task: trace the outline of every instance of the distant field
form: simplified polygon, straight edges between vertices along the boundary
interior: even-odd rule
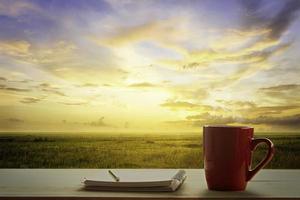
[[[97,135],[86,135],[82,134],[78,135],[30,134],[0,134],[0,168],[203,168],[202,149],[202,137],[199,135],[166,135],[162,136],[132,135],[123,136],[117,135],[112,136],[106,135],[101,136]],[[300,136],[277,136],[267,136],[275,143],[276,151],[275,156],[267,168],[300,168]],[[255,154],[254,164],[264,156],[266,150],[266,146],[260,146]]]

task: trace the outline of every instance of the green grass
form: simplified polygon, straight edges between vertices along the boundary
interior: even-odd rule
[[[82,134],[78,135],[65,135],[27,134],[2,134],[0,137],[0,168],[203,168],[202,149],[202,137],[199,135],[173,135],[156,136],[134,135],[130,136],[106,135],[86,135]],[[273,159],[266,168],[300,168],[300,136],[268,136],[274,143],[276,148],[276,152]],[[254,165],[261,160],[266,152],[266,147],[262,145],[257,150],[254,155]]]

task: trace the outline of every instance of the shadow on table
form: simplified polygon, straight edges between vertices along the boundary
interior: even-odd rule
[[[205,189],[205,191],[204,189],[200,195],[204,197],[207,197],[212,198],[210,197],[218,198],[222,197],[227,198],[233,198],[240,197],[244,198],[251,197],[260,198],[258,197],[263,197],[263,195],[260,195],[260,193],[254,191],[248,190],[247,189],[244,191],[218,191]]]

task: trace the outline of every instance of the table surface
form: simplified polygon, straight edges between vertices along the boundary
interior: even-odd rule
[[[133,199],[176,199],[180,198],[187,199],[231,198],[293,198],[300,199],[300,170],[261,170],[248,184],[246,191],[229,192],[219,191],[211,191],[207,189],[204,173],[203,169],[187,169],[187,179],[180,189],[174,192],[115,192],[93,191],[87,191],[83,190],[81,181],[85,177],[102,177],[107,176],[107,169],[0,169],[0,199],[65,199]],[[176,169],[113,169],[121,177],[124,175],[132,173],[148,173],[150,172],[164,174]]]

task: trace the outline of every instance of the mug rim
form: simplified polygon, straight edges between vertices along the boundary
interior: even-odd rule
[[[239,126],[225,125],[204,125],[203,128],[226,128],[231,129],[229,128],[234,129],[253,129],[253,127],[245,126]]]

